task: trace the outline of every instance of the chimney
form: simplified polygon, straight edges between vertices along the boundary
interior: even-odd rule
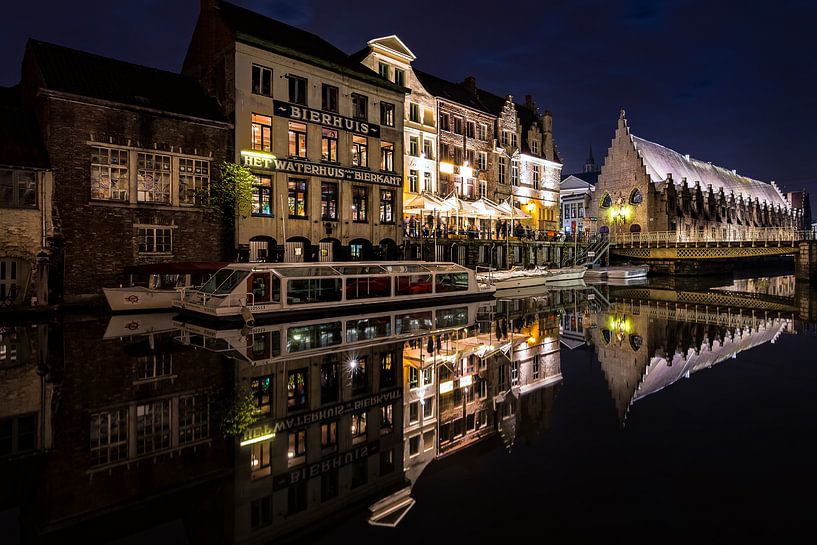
[[[476,94],[476,81],[474,76],[469,76],[467,77],[466,77],[463,83],[464,87],[470,91],[471,93]]]

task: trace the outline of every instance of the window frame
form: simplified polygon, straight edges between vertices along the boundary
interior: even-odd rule
[[[288,81],[288,95],[290,103],[306,106],[308,105],[308,79],[300,76],[292,75],[287,75]],[[303,97],[299,96],[299,91],[302,91]],[[302,82],[302,88],[298,85]]]
[[[309,215],[308,204],[309,180],[301,178],[289,178],[287,181],[287,211],[290,219],[308,219]],[[303,215],[292,212],[298,210],[298,203],[302,203],[303,207]],[[300,191],[297,186],[293,187],[293,184],[302,184]]]
[[[272,87],[273,75],[273,69],[265,66],[254,63],[252,63],[251,86],[251,90],[252,94],[261,96],[272,97],[273,95]],[[266,78],[267,88],[267,92],[264,92],[264,77],[265,73],[269,76]],[[256,87],[256,68],[258,73],[258,87]]]

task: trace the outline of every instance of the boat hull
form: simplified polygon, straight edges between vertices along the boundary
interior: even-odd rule
[[[431,297],[415,299],[405,299],[368,303],[335,305],[330,307],[282,309],[269,312],[251,312],[255,325],[265,325],[293,321],[341,316],[363,312],[367,314],[405,308],[423,308],[431,306],[456,304],[477,301],[492,300],[495,296],[495,290],[487,290],[476,293]],[[199,312],[192,308],[185,308],[178,300],[174,306],[180,317],[193,323],[205,324],[219,328],[224,327],[228,324],[244,323],[245,319],[240,312],[234,314],[222,315],[217,316],[210,313]]]
[[[642,278],[646,277],[649,271],[649,267],[624,267],[620,268],[609,268],[607,272],[607,278],[614,279],[625,279]]]
[[[176,290],[156,290],[140,287],[131,287],[127,288],[102,288],[108,304],[112,311],[119,312],[167,309],[172,309],[174,300],[178,300],[180,293]]]

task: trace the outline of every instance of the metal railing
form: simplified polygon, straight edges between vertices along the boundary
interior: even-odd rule
[[[645,247],[672,247],[680,245],[717,244],[757,245],[792,246],[797,242],[816,239],[813,231],[801,231],[784,228],[759,228],[755,229],[735,231],[718,229],[701,232],[663,231],[632,233],[609,233],[610,244],[614,246]]]

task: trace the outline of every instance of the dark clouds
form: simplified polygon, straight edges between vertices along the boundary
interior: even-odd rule
[[[625,107],[634,133],[677,150],[763,180],[776,180],[785,190],[806,187],[817,194],[817,43],[812,25],[817,18],[817,4],[811,1],[743,2],[677,1],[668,2],[572,0],[501,2],[407,2],[313,0],[237,0],[241,5],[321,35],[347,52],[357,51],[370,38],[397,33],[417,56],[416,66],[456,82],[474,74],[480,86],[497,94],[534,95],[540,107],[553,111],[556,141],[568,172],[581,169],[588,145],[593,145],[598,162],[602,159],[614,129],[619,109]],[[196,0],[171,1],[143,0],[120,2],[81,0],[74,2],[15,2],[0,19],[0,83],[8,85],[19,80],[19,62],[28,36],[173,71],[180,67],[198,11]]]

